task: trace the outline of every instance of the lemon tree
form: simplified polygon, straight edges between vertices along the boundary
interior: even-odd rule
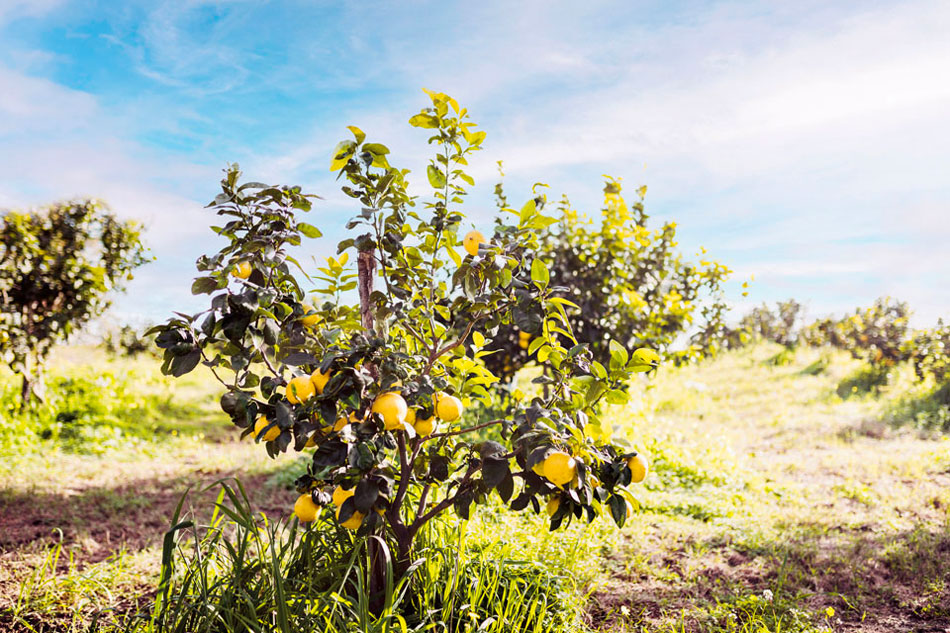
[[[580,307],[567,315],[574,337],[590,349],[594,358],[605,364],[610,359],[610,340],[630,349],[642,346],[669,353],[678,363],[712,354],[720,347],[726,330],[724,318],[728,308],[722,289],[732,271],[702,252],[699,261],[688,261],[677,248],[676,222],[667,222],[655,229],[650,227],[644,204],[646,187],[637,188],[632,204],[624,198],[621,180],[608,177],[604,189],[604,202],[597,218],[589,218],[574,208],[566,197],[556,203],[553,215],[543,221],[550,225],[538,234],[538,247],[527,253],[527,264],[546,269],[555,295]],[[486,360],[493,373],[508,379],[534,358],[543,362],[548,351],[540,336],[541,322],[523,309],[512,322],[501,327],[493,338],[492,349],[504,350]],[[505,214],[517,212],[510,207],[501,184],[496,187],[496,199],[503,216],[497,220],[503,224]],[[544,185],[537,184],[529,208],[543,208],[549,205]],[[689,340],[684,350],[670,351],[672,344],[686,333]]]
[[[660,359],[651,349],[632,350],[613,340],[603,364],[575,336],[571,316],[579,307],[553,285],[545,267],[533,257],[552,221],[532,199],[517,213],[503,215],[485,235],[466,224],[461,208],[473,180],[464,170],[471,154],[479,150],[485,137],[454,98],[430,92],[431,105],[409,119],[410,125],[424,132],[435,154],[423,175],[432,193],[422,200],[408,194],[408,171],[393,165],[390,150],[356,129],[332,151],[331,164],[358,210],[326,265],[310,271],[295,259],[291,250],[306,238],[320,238],[320,229],[302,220],[316,199],[296,188],[241,181],[237,166],[228,168],[219,196],[210,205],[223,220],[212,230],[227,241],[219,252],[199,258],[193,293],[211,295],[207,311],[177,316],[152,331],[164,352],[163,371],[181,376],[203,362],[227,388],[220,403],[236,425],[274,457],[289,451],[312,451],[312,462],[295,483],[300,495],[293,511],[302,522],[326,520],[363,534],[384,536],[396,553],[397,568],[405,571],[419,530],[447,510],[465,519],[493,494],[514,511],[556,507],[550,518],[552,530],[575,519],[591,520],[605,512],[623,526],[633,497],[627,486],[639,476],[629,465],[637,450],[611,434],[600,418],[601,404],[625,401],[625,386],[633,373],[654,370]],[[533,343],[544,345],[544,390],[503,417],[477,417],[472,402],[491,403],[499,377],[485,365],[497,333],[524,321],[532,323]],[[498,431],[499,442],[481,439],[488,428]]]
[[[134,270],[148,261],[138,223],[118,219],[103,202],[94,200],[77,200],[30,211],[10,211],[0,214],[0,358],[22,377],[21,403],[25,404],[34,397],[42,397],[43,371],[50,350],[56,343],[65,341],[88,321],[104,312],[110,305],[110,293],[124,289]]]

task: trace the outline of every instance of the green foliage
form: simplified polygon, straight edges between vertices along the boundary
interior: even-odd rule
[[[7,212],[0,219],[0,358],[24,378],[23,401],[38,393],[42,388],[36,381],[41,376],[42,366],[54,343],[66,341],[72,333],[109,307],[109,291],[121,290],[132,277],[132,271],[147,261],[140,237],[140,228],[135,223],[119,221],[100,201],[84,200],[57,204],[32,212]]]
[[[361,207],[347,227],[356,234],[343,240],[317,279],[324,303],[311,306],[293,269],[306,274],[287,251],[307,237],[318,237],[320,230],[297,219],[297,213],[310,211],[312,198],[296,188],[240,182],[237,167],[228,169],[220,194],[210,206],[228,222],[213,230],[230,241],[218,254],[199,258],[194,294],[212,294],[208,311],[180,316],[152,330],[164,352],[163,372],[183,376],[203,361],[228,389],[220,403],[235,425],[265,444],[268,455],[314,447],[312,462],[295,486],[317,506],[327,505],[336,486],[355,493],[338,506],[338,521],[358,527],[360,535],[381,535],[393,542],[398,566],[404,572],[414,537],[431,519],[450,509],[467,520],[473,504],[485,504],[494,491],[515,511],[539,507],[541,499],[558,493],[563,500],[551,523],[552,530],[576,518],[590,521],[609,508],[619,526],[626,518],[623,486],[630,484],[632,448],[612,443],[600,425],[600,402],[622,403],[631,373],[655,368],[656,360],[612,343],[607,364],[598,362],[573,333],[568,310],[577,308],[558,294],[545,269],[531,259],[551,222],[534,201],[496,223],[492,236],[463,257],[458,251],[462,214],[458,209],[472,180],[462,169],[485,138],[451,96],[429,92],[432,105],[410,119],[410,125],[427,130],[436,152],[426,171],[432,198],[420,205],[407,192],[406,171],[392,166],[386,146],[367,142],[363,131],[350,126],[354,138],[337,144],[330,167],[346,180],[342,191]],[[546,392],[496,420],[450,414],[435,401],[489,401],[497,378],[484,364],[498,330],[514,325],[533,334]],[[570,452],[576,472],[562,489],[534,469],[555,451]],[[503,441],[479,441],[477,432],[497,426]],[[346,305],[340,297],[356,283],[360,306]],[[355,274],[348,254],[355,252]]]
[[[916,375],[922,380],[931,375],[937,383],[943,383],[950,379],[950,325],[945,325],[941,319],[934,328],[916,333],[906,346],[905,351],[912,361]]]
[[[637,202],[627,206],[619,179],[608,178],[604,190],[604,203],[598,223],[574,210],[565,196],[560,202],[553,217],[535,220],[539,235],[537,247],[524,253],[529,264],[551,284],[554,297],[578,308],[568,313],[571,329],[577,341],[588,346],[597,362],[608,363],[612,341],[630,349],[642,347],[666,351],[683,332],[693,331],[688,348],[672,355],[679,362],[712,354],[721,345],[725,309],[722,287],[731,272],[725,265],[704,259],[698,263],[686,261],[676,247],[676,223],[668,222],[658,229],[650,229],[643,201],[647,187],[637,189]],[[526,364],[535,359],[544,361],[544,345],[536,344],[537,324],[516,322],[499,328],[485,364],[506,383]],[[496,197],[503,216],[496,221],[503,224],[506,214],[519,215],[546,207],[545,185],[537,184],[533,189],[535,196],[520,211],[510,207],[501,185],[496,186]]]

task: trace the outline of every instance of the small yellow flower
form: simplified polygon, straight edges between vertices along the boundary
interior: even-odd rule
[[[829,606],[825,610],[826,617],[832,617],[836,614],[834,608]]]

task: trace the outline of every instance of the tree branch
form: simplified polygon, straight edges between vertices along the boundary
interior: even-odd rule
[[[492,426],[504,423],[507,420],[497,419],[492,421],[484,423],[471,427],[450,432],[433,434],[424,438],[423,441],[439,438],[444,438],[468,433]]]

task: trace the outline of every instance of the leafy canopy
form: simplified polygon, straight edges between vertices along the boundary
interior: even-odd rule
[[[722,288],[731,271],[724,265],[706,258],[697,263],[686,261],[677,249],[676,222],[667,222],[655,230],[648,226],[649,217],[644,208],[645,185],[636,190],[637,200],[631,206],[625,201],[620,180],[607,177],[599,223],[578,212],[564,196],[557,205],[554,215],[543,220],[546,230],[540,231],[537,246],[526,253],[527,265],[546,271],[552,285],[560,287],[555,296],[579,307],[567,315],[574,336],[602,363],[609,362],[611,341],[627,348],[646,347],[666,351],[685,331],[694,330],[686,349],[672,355],[680,362],[715,353],[726,309]],[[536,338],[539,323],[522,319],[499,329],[492,347],[503,351],[488,358],[489,369],[508,380],[534,357],[543,362],[549,352],[542,338]],[[507,214],[520,215],[510,207],[501,184],[496,186],[497,203],[502,215],[497,221],[503,225]],[[542,183],[534,187],[536,197],[528,203],[528,209],[541,209],[548,203]]]

